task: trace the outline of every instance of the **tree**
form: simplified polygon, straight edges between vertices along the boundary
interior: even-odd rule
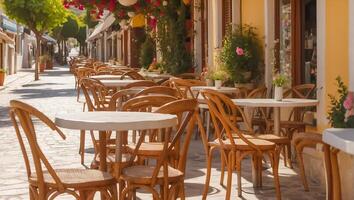
[[[76,38],[80,45],[80,54],[85,54],[86,38],[87,35],[86,28],[87,27],[84,26],[80,27],[79,31],[76,37]]]
[[[6,14],[12,19],[23,25],[28,27],[35,34],[37,46],[36,51],[35,77],[35,80],[39,80],[38,68],[39,60],[40,48],[40,44],[42,36],[45,32],[49,31],[56,27],[65,22],[67,14],[67,12],[64,8],[61,0],[2,0]]]

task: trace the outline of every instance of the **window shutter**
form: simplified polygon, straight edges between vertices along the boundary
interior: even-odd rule
[[[222,0],[222,32],[223,38],[226,34],[226,31],[227,33],[229,27],[232,22],[232,0]]]

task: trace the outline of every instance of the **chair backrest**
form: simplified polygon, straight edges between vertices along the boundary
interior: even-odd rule
[[[114,70],[110,73],[113,75],[122,75],[126,72],[119,69],[112,69]]]
[[[247,130],[251,130],[243,112],[241,108],[234,104],[230,98],[223,94],[213,90],[202,90],[201,93],[205,99],[208,105],[209,109],[216,135],[221,145],[221,146],[225,146],[224,142],[225,136],[233,147],[237,148],[234,140],[233,133],[235,133],[241,140],[247,144],[256,151],[260,152],[259,148],[245,137],[244,136],[242,131],[236,127],[235,123],[233,119],[239,117],[241,117],[245,123]],[[236,116],[239,114],[240,116]]]
[[[154,87],[149,87],[144,89],[136,94],[135,96],[140,96],[145,95],[156,94],[167,95],[176,97],[180,97],[180,94],[176,89],[164,86],[152,86]]]
[[[145,80],[145,78],[137,72],[135,71],[127,71],[129,72],[125,72],[122,76],[121,78],[122,80],[127,78],[128,77],[134,80]]]
[[[182,79],[184,79],[199,80],[200,80],[201,76],[200,78],[200,75],[193,73],[183,73],[175,76]]]
[[[302,98],[307,99],[311,97],[311,95],[315,89],[316,87],[316,85],[314,84],[300,84],[302,85],[298,85],[294,86],[290,89],[284,92],[284,97],[289,97],[291,95],[292,98]]]
[[[37,136],[33,122],[32,118],[36,118],[46,125],[51,129],[56,132],[64,139],[66,138],[62,131],[46,116],[35,108],[25,103],[13,99],[10,103],[10,110],[9,114],[16,132],[16,133],[20,146],[25,163],[28,179],[32,176],[37,176],[38,185],[39,193],[39,199],[43,199],[47,198],[44,195],[47,189],[45,185],[43,172],[47,171],[53,179],[56,185],[59,189],[59,191],[64,191],[65,189],[62,182],[49,162],[45,156],[39,145],[37,140]],[[23,134],[27,139],[28,145],[24,145],[26,140],[23,139]],[[22,134],[20,128],[20,125],[22,128]],[[29,145],[30,150],[31,151],[27,150]]]
[[[129,84],[124,87],[124,89],[127,89],[137,87],[142,87],[140,88],[147,87],[158,86],[158,84],[152,81],[148,80],[143,80],[135,82]]]
[[[175,97],[164,95],[151,95],[147,96],[141,96],[135,97],[129,100],[123,104],[122,110],[125,111],[130,111],[147,112],[151,112],[153,108],[158,108],[164,105],[173,101],[177,100],[177,98]]]
[[[247,98],[266,98],[267,94],[267,88],[264,86],[257,88],[251,91],[247,96]]]
[[[162,152],[157,161],[152,177],[152,181],[151,185],[153,186],[156,184],[158,175],[163,166],[165,177],[168,173],[168,161],[171,159],[167,158],[180,142],[181,138],[187,127],[191,127],[193,121],[192,118],[198,105],[196,99],[186,99],[182,100],[179,100],[168,103],[156,110],[155,113],[169,114],[173,114],[179,116],[183,116],[181,119],[180,117],[176,133],[173,135],[172,140],[165,140]],[[181,172],[185,172],[186,161],[190,140],[193,132],[191,128],[187,128],[187,134],[184,139],[184,143],[182,147],[179,152],[177,167]],[[137,153],[141,145],[144,140],[146,132],[142,132],[142,133],[136,146],[136,148],[131,159],[132,162],[135,158]],[[168,131],[164,133],[167,139],[171,133],[170,128]]]
[[[170,81],[173,87],[177,89],[177,90],[183,98],[195,98],[195,94],[194,96],[192,89],[191,91],[191,87],[196,86],[206,86],[206,84],[204,81],[187,79],[175,78],[170,78]]]
[[[88,111],[102,111],[107,109],[104,104],[105,102],[105,97],[109,94],[108,90],[99,80],[90,78],[85,78],[81,79],[81,86],[83,93],[84,94],[88,109]]]

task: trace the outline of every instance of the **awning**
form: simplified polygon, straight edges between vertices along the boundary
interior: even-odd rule
[[[115,18],[113,14],[112,13],[108,15],[104,20],[104,21],[98,24],[91,35],[88,37],[86,41],[90,41],[95,39],[99,37],[99,34],[107,29],[115,22]]]
[[[56,40],[48,35],[44,34],[46,35],[44,35],[41,37],[49,43],[57,44],[56,43],[58,42]]]
[[[1,39],[8,43],[13,44],[16,42],[5,33],[1,31],[0,32],[0,39]]]

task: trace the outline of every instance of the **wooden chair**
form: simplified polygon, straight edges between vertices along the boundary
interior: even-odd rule
[[[81,79],[90,77],[90,76],[95,74],[95,71],[93,69],[85,67],[81,67],[83,68],[77,68],[75,71],[74,75],[76,79],[75,80],[77,81],[75,81],[77,92],[77,101],[79,101],[81,85]]]
[[[149,87],[158,86],[158,84],[152,81],[148,80],[143,80],[139,81],[136,82],[132,83],[131,83],[125,86],[123,89],[138,88],[138,87],[142,88]]]
[[[250,155],[252,156],[254,170],[256,173],[256,184],[261,186],[261,165],[262,157],[265,155],[269,156],[272,165],[277,199],[281,198],[278,172],[279,154],[279,149],[277,149],[275,144],[266,140],[258,139],[250,137],[249,138],[245,137],[244,133],[236,127],[232,116],[236,113],[242,113],[242,110],[235,105],[227,96],[212,90],[203,90],[201,93],[207,102],[215,129],[216,140],[214,140],[215,148],[219,148],[223,158],[227,158],[227,167],[228,171],[227,188],[226,199],[230,199],[231,191],[232,173],[234,169],[236,169],[238,186],[238,196],[242,196],[241,181],[241,162],[244,157]],[[207,164],[207,173],[205,186],[204,190],[203,199],[206,199],[209,187],[212,157],[209,149]]]
[[[145,80],[145,78],[137,72],[135,71],[127,71],[129,72],[125,72],[122,76],[121,78],[122,80],[127,78],[128,77],[134,80]]]
[[[68,194],[72,196],[76,199],[92,199],[96,192],[100,192],[104,199],[108,199],[117,200],[117,192],[116,181],[110,174],[96,170],[74,169],[60,169],[56,170],[52,167],[38,143],[34,125],[31,117],[39,118],[38,119],[54,131],[58,132],[61,137],[65,140],[65,136],[48,117],[33,107],[19,101],[13,100],[10,103],[10,116],[14,126],[24,159],[29,183],[29,199],[53,199],[62,194]],[[19,125],[22,127],[23,133],[21,133]],[[24,134],[27,140],[22,139]],[[26,148],[29,146],[30,151]],[[28,152],[31,152],[29,156]],[[28,146],[26,144],[28,141]]]
[[[200,75],[193,73],[183,73],[175,76],[182,79],[198,80],[200,80],[201,76],[200,78]]]
[[[206,84],[204,81],[187,79],[174,78],[170,78],[171,85],[175,88],[177,89],[177,90],[183,98],[196,98],[192,90],[191,91],[191,87],[196,86],[205,86]]]
[[[187,134],[184,140],[183,148],[181,149],[176,167],[169,166],[169,157],[174,150],[176,146],[181,140],[182,135],[185,131],[186,127],[191,124],[190,122],[195,112],[197,105],[197,101],[193,99],[191,100],[180,100],[166,104],[156,111],[158,113],[171,114],[175,114],[178,116],[185,116],[179,123],[176,133],[172,137],[172,141],[166,140],[163,143],[162,149],[160,152],[160,156],[157,157],[156,166],[148,165],[137,165],[123,169],[121,179],[126,182],[126,187],[121,194],[120,199],[124,199],[128,194],[128,197],[132,197],[137,189],[140,188],[144,189],[152,193],[154,199],[176,199],[178,195],[181,199],[185,199],[184,188],[184,174],[188,149],[192,131],[189,126],[187,130]],[[135,149],[132,159],[136,157],[143,142],[145,137],[145,132],[143,132],[140,137]],[[172,134],[169,129],[164,132],[167,137]],[[160,191],[156,191],[156,186],[160,186]]]
[[[305,147],[309,148],[313,148],[315,149],[318,144],[324,144],[322,139],[322,135],[318,133],[304,132],[300,133],[296,133],[292,142],[294,147],[296,151],[297,159],[299,165],[300,173],[303,184],[305,191],[309,191],[309,188],[308,183],[306,177],[304,166],[303,158],[302,154]]]
[[[180,97],[180,94],[176,89],[164,86],[151,86],[153,87],[149,87],[137,93],[135,96],[149,95],[153,94],[157,95],[155,94],[167,95],[176,97]]]

